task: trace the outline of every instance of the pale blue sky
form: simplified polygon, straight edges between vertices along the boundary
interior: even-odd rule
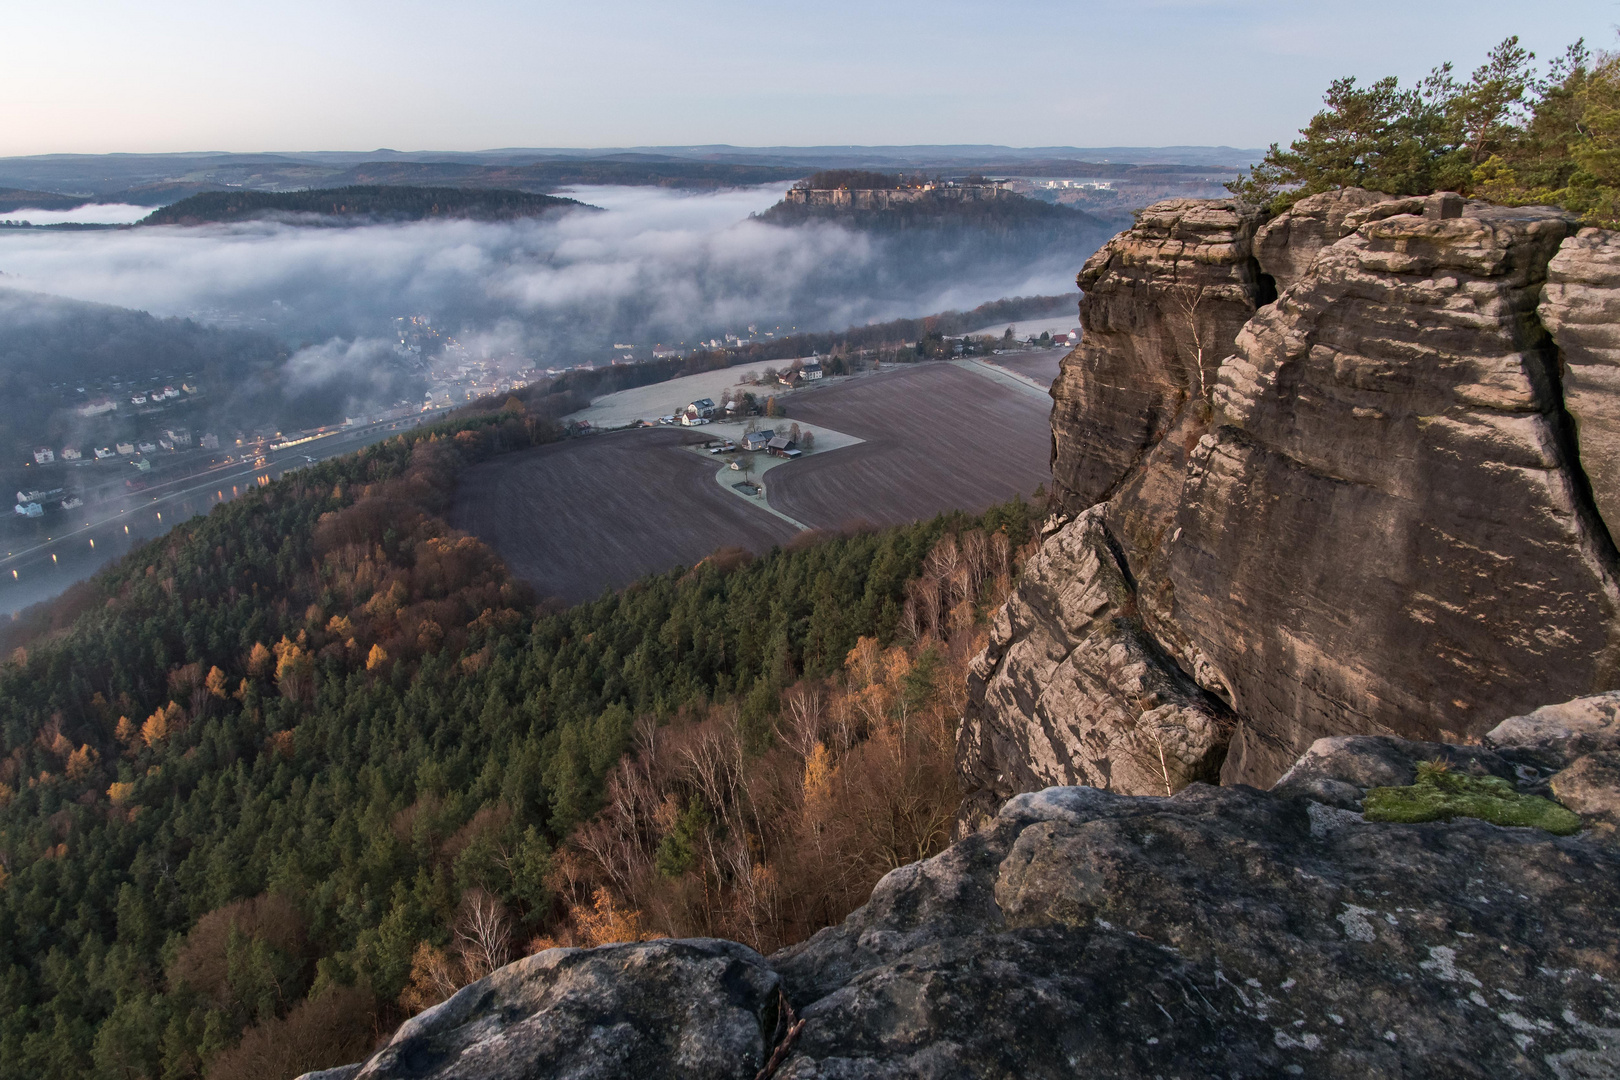
[[[8,48],[0,70],[0,155],[65,152],[212,150],[429,149],[723,143],[746,145],[973,143],[1082,146],[1202,144],[1257,146],[1285,138],[1313,112],[1330,77],[1418,76],[1446,58],[1468,71],[1501,37],[1516,32],[1545,59],[1579,35],[1600,48],[1615,44],[1620,5],[1612,0],[1370,0],[1288,4],[1214,0],[960,2],[955,0],[773,2],[600,0],[562,4],[505,0],[284,0],[276,4],[205,0],[59,0],[46,4],[7,0],[0,12]]]

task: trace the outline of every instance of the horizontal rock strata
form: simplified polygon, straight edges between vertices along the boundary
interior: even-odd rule
[[[1222,781],[1269,785],[1318,737],[1374,733],[1416,740],[1478,738],[1502,715],[1620,684],[1620,562],[1603,511],[1620,507],[1620,333],[1620,241],[1550,208],[1500,208],[1450,195],[1397,199],[1354,189],[1310,197],[1269,222],[1235,204],[1175,201],[1154,207],[1086,264],[1082,318],[1087,335],[1053,387],[1054,469],[1065,524],[1045,540],[974,668],[959,757],[969,815],[1041,783],[1100,783],[1120,792],[1162,792],[1162,775],[1111,767],[1145,710],[1141,684],[1114,678],[1100,628],[1119,625],[1156,686],[1194,686],[1208,697],[1214,743],[1176,717],[1179,744],[1200,745],[1197,770],[1222,757]],[[1077,612],[1098,589],[1097,562],[1072,555],[1101,545],[1115,553],[1108,607]],[[1200,325],[1177,288],[1224,298]],[[1213,375],[1188,358],[1221,356]]]

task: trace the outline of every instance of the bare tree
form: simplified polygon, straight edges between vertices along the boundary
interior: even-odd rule
[[[455,946],[469,981],[475,981],[504,966],[510,961],[511,926],[502,905],[482,888],[475,887],[464,894],[455,929]]]
[[[807,761],[822,737],[823,711],[822,693],[820,687],[796,687],[786,698],[788,721],[785,741],[793,752]]]
[[[1202,285],[1172,291],[1171,300],[1182,313],[1186,321],[1186,327],[1194,347],[1194,354],[1200,399],[1207,402],[1209,398],[1206,383],[1204,354],[1205,350],[1204,329],[1199,323],[1198,310],[1206,296],[1206,288]]]

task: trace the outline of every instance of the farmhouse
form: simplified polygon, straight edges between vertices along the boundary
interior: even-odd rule
[[[819,362],[812,361],[803,366],[800,371],[801,378],[807,381],[815,381],[824,378],[824,372]]]
[[[791,368],[778,376],[778,382],[782,385],[791,389],[797,387],[801,381],[801,373],[799,369]]]
[[[758,451],[766,449],[775,437],[775,429],[766,429],[747,433],[743,436],[743,449],[750,451]]]
[[[795,440],[791,436],[781,435],[770,439],[767,445],[767,452],[774,456],[788,458],[796,458],[802,454],[797,448]]]
[[[685,410],[685,416],[691,419],[708,419],[713,417],[717,411],[715,403],[711,398],[702,398],[689,403]]]

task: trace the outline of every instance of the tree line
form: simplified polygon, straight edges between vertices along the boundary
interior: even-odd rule
[[[1541,68],[1515,35],[1501,42],[1466,79],[1459,78],[1448,61],[1411,87],[1390,76],[1362,86],[1353,76],[1332,81],[1321,109],[1285,150],[1273,143],[1263,161],[1228,187],[1235,194],[1279,212],[1304,196],[1352,185],[1396,195],[1423,195],[1447,189],[1509,205],[1548,204],[1575,211],[1593,225],[1620,226],[1620,53],[1594,53],[1579,40]]]
[[[538,216],[552,210],[583,207],[577,200],[516,190],[390,185],[359,185],[346,187],[277,192],[234,189],[198,193],[152,212],[139,225],[187,225],[239,221],[274,213],[316,215],[329,218],[392,221],[412,221],[439,218],[466,218],[483,221],[503,221]]]

